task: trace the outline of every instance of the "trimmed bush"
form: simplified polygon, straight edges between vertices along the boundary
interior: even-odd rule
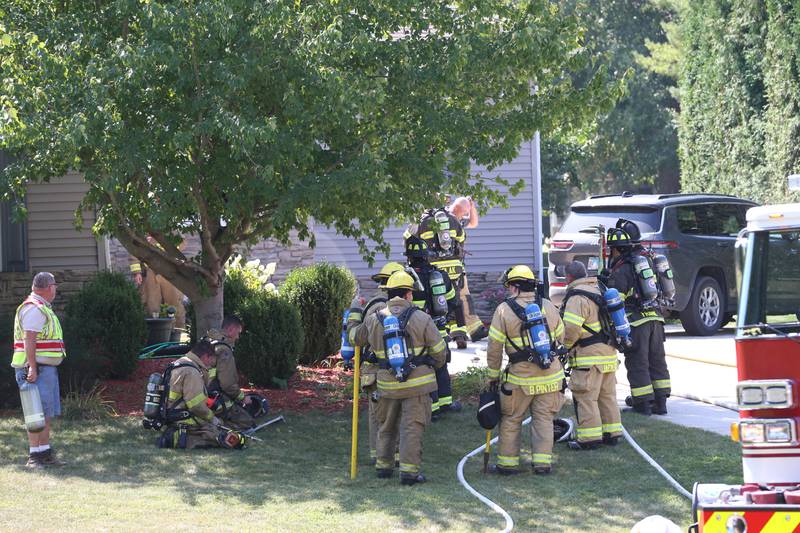
[[[300,311],[305,337],[304,348],[299,360],[303,364],[310,365],[318,363],[327,357],[338,352],[340,348],[342,315],[352,300],[356,291],[356,281],[350,270],[328,263],[322,262],[314,265],[293,270],[281,286],[281,294]]]
[[[144,310],[138,290],[121,273],[101,272],[67,302],[63,324],[67,358],[61,366],[63,370],[62,377],[67,390],[87,390],[100,378],[127,378],[135,369],[139,350],[145,345],[147,336]]]

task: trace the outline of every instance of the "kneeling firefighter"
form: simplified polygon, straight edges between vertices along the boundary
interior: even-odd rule
[[[368,415],[370,458],[375,463],[377,456],[377,437],[379,425],[377,414],[377,407],[378,403],[377,390],[378,359],[370,344],[363,345],[362,361],[360,371],[360,382],[361,390],[368,396]],[[351,344],[356,345],[355,340],[358,336],[358,328],[365,328],[364,321],[368,316],[386,308],[387,298],[383,295],[378,295],[373,298],[362,308],[356,305],[352,306],[348,315],[347,332]],[[379,289],[385,291],[388,279],[394,272],[403,271],[403,266],[396,262],[389,262],[384,265],[378,273],[371,277],[378,285]]]
[[[245,438],[237,432],[220,428],[222,423],[209,408],[206,384],[209,369],[216,365],[217,357],[214,347],[210,341],[203,339],[195,344],[190,352],[173,363],[168,367],[169,377],[165,390],[166,398],[162,398],[164,416],[162,417],[167,426],[158,442],[160,448],[200,448],[219,447],[240,449],[244,446]]]
[[[246,394],[239,388],[239,376],[233,352],[235,344],[243,330],[243,324],[240,318],[236,316],[226,316],[223,320],[220,330],[210,330],[206,336],[214,346],[217,357],[217,362],[214,368],[209,369],[209,381],[208,390],[212,410],[226,425],[234,429],[250,429],[256,425],[256,418],[267,414],[268,408],[267,400],[258,394]]]
[[[490,471],[502,474],[514,474],[519,472],[520,460],[519,456],[521,424],[529,411],[532,416],[532,466],[535,474],[550,474],[552,466],[552,453],[554,438],[554,418],[562,406],[565,375],[559,359],[559,349],[564,336],[564,326],[555,305],[538,295],[536,280],[530,268],[524,265],[518,265],[506,270],[504,284],[511,294],[495,311],[490,328],[487,352],[488,369],[491,389],[501,383],[501,415],[497,461]],[[509,358],[509,364],[501,375],[501,367],[504,349]]]
[[[431,393],[437,389],[434,369],[445,364],[445,343],[432,319],[412,304],[413,277],[402,271],[391,275],[386,284],[389,300],[386,308],[367,316],[363,328],[356,329],[354,343],[362,346],[368,344],[374,349],[380,368],[377,379],[378,395],[378,418],[379,424],[376,469],[379,478],[390,478],[393,472],[395,450],[399,441],[401,483],[410,486],[427,480],[420,472],[422,455],[422,436],[431,416]]]
[[[606,310],[601,289],[595,277],[588,277],[585,265],[578,261],[572,261],[565,269],[568,286],[561,310],[565,328],[564,346],[570,350],[569,362],[570,368],[570,387],[575,403],[576,416],[578,420],[577,439],[568,443],[572,449],[585,450],[596,448],[602,443],[616,446],[622,431],[621,419],[616,394],[616,372],[619,364],[617,350],[611,346],[613,339],[603,324],[610,325],[610,317],[601,315]]]
[[[445,271],[438,269],[429,262],[430,252],[425,241],[413,235],[405,240],[405,254],[411,267],[422,285],[413,291],[413,303],[425,312],[430,315],[446,343],[450,340],[447,324],[447,315],[454,315],[458,329],[464,327],[464,315],[461,302],[450,279]],[[437,392],[431,393],[432,403],[432,415],[435,420],[443,413],[450,411],[460,411],[461,403],[453,400],[451,380],[447,364],[451,361],[451,353],[448,345],[445,365],[436,369]]]

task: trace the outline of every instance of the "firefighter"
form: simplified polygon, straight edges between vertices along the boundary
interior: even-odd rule
[[[370,458],[374,465],[377,457],[377,437],[379,425],[377,417],[377,407],[378,403],[377,388],[378,360],[372,348],[368,344],[363,346],[362,361],[360,371],[360,380],[361,390],[367,394],[368,400],[368,414]],[[363,308],[356,306],[351,306],[351,310],[348,316],[348,334],[351,344],[356,345],[355,340],[358,335],[357,330],[364,327],[363,320],[370,315],[386,308],[387,297],[381,294],[371,299]],[[389,262],[384,265],[378,273],[371,277],[378,284],[378,288],[385,292],[387,279],[395,272],[403,270],[403,266],[396,262]]]
[[[497,464],[492,466],[492,472],[503,474],[515,474],[520,472],[520,435],[522,421],[530,410],[532,417],[532,466],[535,474],[550,474],[552,467],[552,451],[554,439],[553,419],[562,406],[565,375],[557,357],[545,368],[531,360],[529,343],[516,307],[524,309],[528,304],[539,302],[553,342],[562,342],[564,335],[564,325],[553,303],[536,295],[536,279],[531,269],[524,265],[518,265],[506,270],[504,284],[511,296],[496,309],[490,326],[487,353],[490,388],[496,388],[502,377],[501,395],[501,420],[499,426],[499,437]],[[501,367],[504,348],[509,357],[509,364],[501,376]]]
[[[457,327],[463,328],[463,314],[460,310],[462,304],[446,272],[439,269],[429,263],[429,250],[425,241],[413,235],[406,239],[405,254],[408,259],[409,265],[415,272],[422,286],[421,290],[413,291],[413,303],[431,316],[446,343],[450,340],[447,325],[447,316],[451,314],[455,315]],[[432,400],[432,419],[436,420],[440,415],[449,411],[461,411],[461,402],[453,401],[451,381],[447,364],[451,361],[451,354],[448,346],[445,365],[436,369],[437,391],[431,394]],[[432,284],[432,279],[441,279],[441,285]],[[436,273],[440,274],[436,278],[432,278]]]
[[[175,310],[175,321],[174,328],[179,329],[184,329],[186,312],[183,302],[184,295],[173,285],[162,276],[158,275],[150,268],[138,262],[130,265],[133,280],[139,289],[147,317],[158,317],[161,312],[161,304],[172,306]]]
[[[236,316],[225,316],[220,330],[213,329],[208,332],[207,338],[212,341],[217,357],[216,366],[209,369],[209,383],[208,387],[209,395],[212,399],[212,408],[226,426],[236,429],[249,429],[256,425],[255,417],[263,408],[263,399],[254,394],[246,394],[239,388],[239,376],[233,352],[234,347],[243,330],[243,324],[240,318]]]
[[[615,374],[618,367],[617,351],[609,344],[609,336],[602,331],[599,303],[603,297],[596,277],[587,277],[586,267],[580,261],[573,261],[564,268],[568,285],[561,309],[565,330],[564,346],[569,349],[570,381],[569,385],[573,395],[578,423],[577,440],[569,442],[570,449],[585,450],[597,448],[601,442],[611,445],[616,445],[622,432],[621,419],[616,397],[616,381]]]
[[[167,425],[157,445],[162,448],[180,448],[185,449],[219,447],[241,449],[244,445],[244,437],[239,433],[221,428],[222,423],[209,408],[206,386],[209,370],[217,364],[217,354],[210,340],[204,339],[196,343],[188,354],[174,362],[175,367],[170,376],[167,406],[169,410],[189,410],[189,418]]]
[[[420,473],[423,433],[431,418],[431,402],[430,393],[436,390],[436,381],[434,369],[444,365],[446,345],[432,319],[412,304],[414,279],[405,272],[394,272],[386,282],[388,300],[386,308],[368,316],[365,321],[365,328],[357,328],[354,342],[359,345],[369,344],[375,351],[380,367],[377,378],[378,396],[378,418],[379,424],[376,469],[378,478],[392,477],[395,451],[399,441],[401,485],[410,485],[425,482],[426,478]],[[397,373],[390,365],[384,343],[384,321],[390,315],[395,316],[400,324],[404,349],[402,354],[405,358],[402,368],[402,379],[398,379]],[[399,354],[393,350],[393,361]]]
[[[456,289],[459,298],[462,302],[461,311],[464,317],[464,326],[456,325],[450,329],[450,335],[460,349],[466,348],[466,338],[467,332],[473,341],[481,340],[487,336],[488,332],[478,316],[474,314],[474,308],[469,290],[464,264],[466,234],[465,229],[477,227],[478,216],[474,201],[470,198],[460,197],[446,208],[428,209],[422,214],[419,223],[409,225],[404,232],[404,239],[408,239],[412,234],[424,239],[435,258],[430,263],[447,272]]]
[[[627,376],[631,389],[632,408],[636,412],[649,417],[652,413],[667,414],[666,402],[671,390],[670,377],[666,362],[664,326],[664,319],[661,315],[658,306],[643,298],[639,275],[633,265],[638,257],[645,254],[640,242],[640,232],[635,223],[621,219],[615,227],[608,230],[607,241],[611,251],[611,260],[608,272],[603,272],[600,278],[609,288],[616,288],[625,300],[626,311],[632,330],[631,336],[632,346],[624,352]]]

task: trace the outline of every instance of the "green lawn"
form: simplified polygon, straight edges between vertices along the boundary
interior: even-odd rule
[[[160,450],[154,447],[155,432],[142,430],[138,419],[116,418],[107,423],[62,421],[55,442],[70,465],[61,469],[31,472],[22,468],[25,439],[18,419],[0,419],[0,505],[0,531],[315,531],[391,532],[396,531],[498,531],[504,522],[465,491],[456,480],[455,467],[462,456],[482,443],[484,434],[475,421],[473,406],[462,413],[435,423],[426,435],[424,469],[431,482],[414,488],[400,487],[398,480],[377,480],[367,462],[366,442],[361,449],[361,468],[356,482],[348,479],[350,422],[347,414],[287,414],[287,424],[274,426],[262,433],[268,442],[256,443],[243,451],[188,451]],[[477,489],[507,509],[517,523],[517,531],[628,531],[634,522],[649,514],[662,514],[684,526],[690,521],[690,503],[674,493],[667,483],[627,445],[590,452],[573,452],[558,444],[556,471],[549,478],[527,474],[511,478],[483,477],[480,456],[467,463],[466,477]],[[631,416],[623,420],[640,443],[688,489],[695,480],[734,482],[742,476],[738,445],[716,435]],[[362,413],[362,431],[366,431],[366,419]]]

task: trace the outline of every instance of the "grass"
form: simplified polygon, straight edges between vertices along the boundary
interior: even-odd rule
[[[53,441],[70,464],[62,469],[31,472],[22,469],[26,445],[19,418],[0,418],[0,484],[8,488],[0,496],[0,531],[130,531],[289,531],[296,532],[449,531],[481,532],[501,529],[502,519],[469,495],[456,481],[455,466],[462,456],[482,443],[485,435],[476,423],[473,405],[461,413],[449,415],[426,432],[423,470],[432,481],[414,488],[400,487],[398,480],[377,480],[367,463],[366,439],[361,439],[359,479],[352,483],[348,477],[350,423],[348,413],[287,415],[287,424],[273,426],[261,433],[267,442],[256,443],[242,452],[215,450],[192,451],[160,450],[154,447],[155,432],[142,430],[137,419],[120,417],[101,422],[60,421]],[[628,445],[589,452],[573,452],[557,444],[555,474],[544,478],[527,474],[509,478],[483,477],[480,457],[467,462],[465,476],[477,489],[505,508],[515,520],[518,531],[627,532],[636,521],[650,514],[661,514],[686,527],[690,518],[690,503],[676,494]],[[717,435],[675,426],[662,421],[628,417],[623,420],[640,443],[688,489],[694,481],[736,482],[742,474],[738,446]],[[361,437],[366,437],[366,417],[362,412]],[[35,512],[28,514],[25,502],[35,502]]]

